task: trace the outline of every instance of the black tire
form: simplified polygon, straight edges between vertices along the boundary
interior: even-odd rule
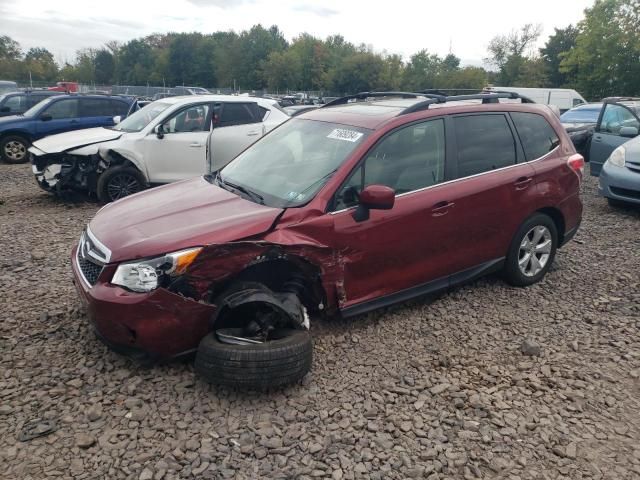
[[[521,287],[533,284],[541,280],[547,273],[554,261],[558,243],[558,235],[557,228],[553,220],[547,215],[540,213],[536,213],[524,222],[518,230],[513,239],[508,252],[503,272],[503,276],[508,283],[512,285]],[[530,265],[529,276],[522,271],[519,263],[521,259],[526,260],[527,251],[522,255],[521,245],[523,244],[525,238],[528,234],[530,240],[535,237],[535,231],[532,236],[532,231],[537,227],[544,227],[549,234],[551,243],[549,252],[543,267],[536,274],[533,263],[528,263],[523,267],[526,271]],[[538,257],[536,253],[536,257],[539,261],[542,257]]]
[[[275,339],[259,344],[238,345],[222,343],[213,332],[204,337],[198,348],[195,361],[195,371],[207,381],[214,384],[238,387],[245,389],[263,389],[290,384],[302,379],[311,369],[313,348],[311,336],[308,330],[281,329],[273,332]],[[243,329],[237,329],[239,333]]]
[[[613,208],[623,208],[627,207],[627,205],[624,201],[616,200],[618,199],[607,198],[608,205]]]
[[[19,135],[9,135],[0,139],[0,156],[5,163],[16,164],[25,163],[29,161],[29,154],[28,149],[32,143],[26,138]]]
[[[146,180],[140,171],[133,167],[125,165],[118,165],[108,169],[99,176],[97,183],[97,191],[98,199],[104,203],[108,203],[140,191],[144,190],[147,186]]]

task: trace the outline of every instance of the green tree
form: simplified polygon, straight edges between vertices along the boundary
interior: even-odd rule
[[[113,54],[108,50],[103,48],[97,51],[94,58],[95,76],[95,82],[102,85],[107,85],[113,82],[115,71],[115,59]]]
[[[498,35],[491,40],[488,47],[489,56],[485,61],[495,66],[499,69],[498,82],[504,86],[510,86],[515,84],[521,76],[526,61],[532,57],[526,53],[535,43],[541,34],[542,30],[542,25],[525,24],[519,31],[515,30],[505,35]]]
[[[567,74],[560,71],[560,65],[563,58],[576,44],[576,40],[578,33],[578,29],[570,24],[569,26],[563,29],[556,28],[554,34],[549,37],[544,47],[540,49],[540,53],[544,62],[548,77],[549,86],[556,88],[565,86],[571,81]]]
[[[640,95],[640,11],[640,0],[597,0],[593,7],[585,10],[585,17],[579,24],[575,47],[564,55],[560,65],[560,71],[574,79],[575,87],[589,99],[598,99],[613,95]]]
[[[410,60],[404,71],[403,86],[405,90],[414,91],[419,91],[425,89],[443,87],[437,84],[442,70],[442,60],[437,54],[431,54],[426,50],[423,49],[410,57]]]
[[[151,47],[145,41],[140,39],[136,39],[129,42],[122,46],[118,55],[117,71],[116,75],[120,84],[142,85],[146,84],[152,69],[153,56]]]
[[[384,71],[384,63],[381,57],[371,52],[360,52],[352,55],[344,60],[336,70],[333,80],[332,88],[335,92],[346,93],[350,93],[368,91],[372,91],[380,88],[382,75]]]
[[[7,80],[12,79],[18,79],[21,77],[22,57],[22,52],[19,43],[5,35],[0,37],[0,77]]]

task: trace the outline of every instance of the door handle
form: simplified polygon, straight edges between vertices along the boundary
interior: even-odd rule
[[[203,144],[199,143],[192,143],[188,146],[195,148],[199,148],[203,146]]]
[[[534,179],[531,177],[521,177],[516,180],[514,184],[516,188],[516,190],[522,190],[528,187],[531,182]]]
[[[593,136],[593,140],[598,143],[602,142],[602,136],[598,135],[594,135],[596,136]]]
[[[247,136],[255,136],[260,135],[260,132],[258,131],[252,131],[247,133]]]
[[[456,204],[453,202],[446,201],[442,201],[437,203],[432,207],[431,214],[435,217],[442,216],[448,213],[448,211]]]

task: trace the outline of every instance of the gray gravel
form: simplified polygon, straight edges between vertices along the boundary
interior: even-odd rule
[[[542,283],[526,289],[512,288],[493,276],[430,299],[412,302],[351,320],[312,324],[315,341],[314,369],[299,386],[263,393],[240,392],[212,387],[195,377],[190,362],[145,368],[107,350],[90,332],[70,279],[69,249],[99,205],[80,200],[67,204],[38,190],[26,165],[0,165],[0,477],[10,479],[76,478],[80,479],[271,478],[383,478],[618,479],[640,478],[640,354],[638,332],[640,325],[640,213],[635,210],[614,210],[595,194],[595,181],[589,177],[585,183],[585,219],[577,240],[558,253],[554,269]],[[51,421],[55,431],[25,442],[16,439],[25,423],[39,419]]]

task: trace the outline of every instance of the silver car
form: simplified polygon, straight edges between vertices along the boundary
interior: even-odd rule
[[[599,176],[599,193],[605,197],[611,205],[630,204],[640,205],[640,136],[636,136],[635,138],[616,148],[611,154],[604,164]]]

